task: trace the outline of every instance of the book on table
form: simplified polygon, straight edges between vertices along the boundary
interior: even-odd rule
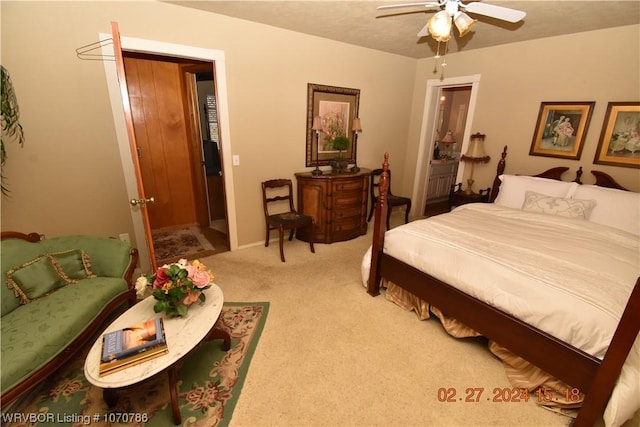
[[[103,345],[99,371],[101,375],[106,375],[160,356],[168,352],[163,321],[161,317],[155,317],[136,325],[105,333],[103,337]]]

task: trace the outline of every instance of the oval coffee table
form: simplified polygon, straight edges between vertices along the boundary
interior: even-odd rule
[[[85,361],[84,370],[85,376],[90,383],[103,389],[103,397],[110,408],[116,405],[117,397],[114,389],[121,388],[135,384],[163,371],[167,370],[168,374],[173,416],[176,424],[181,424],[181,415],[178,402],[177,375],[177,363],[200,343],[204,340],[223,339],[223,350],[230,350],[230,337],[227,332],[215,327],[216,322],[221,312],[224,300],[222,290],[214,283],[209,289],[205,290],[206,300],[203,304],[197,302],[191,305],[185,317],[167,318],[162,314],[154,313],[153,307],[155,300],[151,295],[130,308],[109,325],[92,346]],[[100,376],[99,367],[102,349],[102,340],[104,333],[123,328],[140,323],[152,317],[162,315],[164,319],[164,328],[169,353],[104,376]]]

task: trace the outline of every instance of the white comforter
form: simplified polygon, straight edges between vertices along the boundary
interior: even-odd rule
[[[586,221],[501,207],[493,204],[468,204],[459,207],[449,214],[414,222],[388,231],[385,237],[384,252],[525,321],[599,358],[603,357],[640,271],[640,238],[633,234]],[[618,426],[631,418],[640,407],[640,339],[637,338],[604,414],[606,426]],[[369,252],[363,261],[363,282],[368,278]]]

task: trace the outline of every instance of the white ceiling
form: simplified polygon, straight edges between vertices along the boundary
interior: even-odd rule
[[[247,1],[204,0],[196,1],[182,1],[165,1],[184,7],[207,11],[369,48],[415,58],[435,57],[437,42],[430,37],[417,38],[417,33],[425,24],[434,11],[423,11],[420,7],[395,9],[380,11],[375,8],[380,5],[414,2],[419,0],[396,1],[297,0],[275,1],[269,0]],[[465,51],[509,43],[626,25],[640,24],[640,0],[616,1],[612,0],[586,1],[563,0],[513,1],[489,1],[485,2],[528,12],[526,18],[519,23],[513,24],[491,18],[469,14],[478,20],[475,31],[460,39],[454,28],[455,35],[449,43],[449,52]]]

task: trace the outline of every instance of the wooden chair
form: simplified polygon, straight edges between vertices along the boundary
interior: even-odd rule
[[[391,191],[391,170],[388,170],[388,181],[389,187],[387,195],[387,200],[388,206],[386,224],[387,230],[390,229],[390,216],[393,207],[400,206],[406,206],[405,215],[405,223],[408,223],[408,218],[411,208],[412,203],[410,198],[406,197],[393,195]],[[373,215],[378,198],[379,180],[380,176],[382,173],[383,169],[379,168],[372,171],[370,179],[370,185],[371,207],[367,221],[370,222]]]
[[[279,230],[279,244],[281,261],[285,262],[283,243],[285,230],[290,230],[289,241],[292,240],[296,229],[304,227],[313,227],[313,217],[300,214],[295,211],[293,202],[292,181],[289,179],[275,179],[262,182],[263,203],[266,225],[266,234],[265,247],[269,247],[270,233],[271,230]],[[288,211],[271,214],[269,210],[269,206],[275,211],[275,204],[285,205],[288,200]],[[311,253],[315,253],[313,242],[309,241]]]

